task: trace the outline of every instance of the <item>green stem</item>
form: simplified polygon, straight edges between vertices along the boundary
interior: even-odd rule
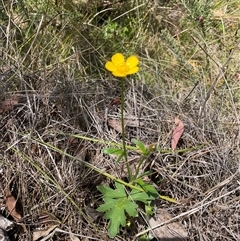
[[[128,173],[128,176],[131,182],[132,179],[132,174],[128,160],[127,156],[126,145],[125,138],[125,134],[124,117],[124,93],[125,87],[124,89],[125,79],[122,78],[121,81],[121,104],[120,108],[121,112],[121,118],[122,134],[122,140],[124,155],[126,165]]]
[[[133,178],[133,180],[136,180],[138,176],[140,168],[142,164],[146,158],[147,157],[143,156],[140,158],[140,160],[137,166],[135,174]]]

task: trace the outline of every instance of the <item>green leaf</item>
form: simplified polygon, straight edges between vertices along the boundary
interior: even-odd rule
[[[119,162],[124,156],[125,152],[123,150],[121,154],[120,153],[116,161],[117,162]]]
[[[108,230],[109,236],[112,238],[116,236],[119,232],[119,229],[120,225],[124,227],[126,224],[126,218],[124,210],[124,208],[120,205],[119,204],[123,202],[117,202],[117,204],[113,206],[111,210],[107,211],[104,216],[105,219],[109,219]]]
[[[121,149],[111,147],[109,148],[105,148],[103,151],[104,155],[105,154],[120,155],[125,152]]]
[[[115,182],[116,189],[113,189],[107,186],[99,186],[97,187],[98,189],[103,195],[104,204],[100,205],[98,209],[97,210],[101,212],[105,212],[104,217],[104,218],[109,220],[108,229],[109,236],[112,238],[116,236],[119,232],[120,225],[121,226],[126,226],[126,212],[129,216],[134,217],[138,216],[137,208],[138,206],[132,199],[128,197],[122,184]]]
[[[115,202],[110,202],[107,204],[111,203],[112,207],[112,208],[105,213],[104,217],[105,219],[109,219],[109,223],[108,230],[109,236],[113,238],[114,237],[119,233],[119,229],[120,225],[124,227],[125,225],[126,227],[126,218],[125,211],[127,212],[129,216],[135,217],[138,216],[137,207],[138,207],[137,204],[129,200],[125,197],[114,201]],[[106,200],[109,201],[111,200]],[[98,210],[99,211],[102,209]]]
[[[149,184],[145,182],[141,179],[137,179],[136,181],[147,194],[148,192],[148,195],[150,195],[156,198],[157,197],[159,196],[158,192],[154,186],[155,185]]]
[[[124,150],[116,148],[111,147],[109,148],[105,148],[103,151],[104,154],[118,155],[117,162],[119,162],[123,157],[125,153]]]
[[[148,155],[148,151],[144,144],[143,145],[143,141],[142,143],[141,141],[134,138],[133,140],[132,138],[132,141],[135,145],[136,143],[136,145],[141,151],[143,155]]]
[[[124,187],[123,185],[116,182],[115,185],[116,185],[116,189],[113,189],[105,185],[99,186],[97,186],[97,188],[103,195],[103,199],[106,198],[117,198],[126,197],[126,193],[125,192]]]
[[[140,201],[146,204],[149,203],[147,202],[153,200],[156,198],[152,196],[145,192],[143,192],[133,189],[135,190],[132,190],[129,196],[129,198],[130,198],[135,201]]]
[[[104,199],[105,203],[100,205],[98,208],[98,211],[103,212],[105,212],[112,209],[113,206],[117,204],[116,203],[120,200],[116,199],[106,198]]]
[[[134,202],[131,200],[129,199],[125,201],[125,209],[129,216],[133,217],[137,217],[138,215],[137,209],[138,205]]]
[[[145,212],[147,216],[153,215],[154,214],[154,210],[152,206],[151,207],[151,202],[150,201],[146,204],[145,205]]]

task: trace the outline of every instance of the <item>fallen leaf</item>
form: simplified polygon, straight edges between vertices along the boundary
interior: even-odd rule
[[[183,122],[179,119],[177,118],[179,117],[175,117],[175,123],[172,135],[171,144],[172,151],[173,150],[175,150],[177,146],[178,142],[182,135],[184,131],[184,126]]]
[[[117,98],[116,98],[112,100],[110,104],[111,106],[116,105],[118,106],[119,104],[120,106],[121,100]]]
[[[119,133],[122,133],[122,129],[121,122],[119,120],[113,119],[109,119],[108,121],[108,125]]]
[[[11,95],[0,104],[0,114],[4,113],[5,112],[13,109],[13,107],[19,103],[20,97],[19,95]]]
[[[48,236],[58,225],[51,225],[53,226],[49,226],[47,229],[43,230],[38,230],[33,232],[33,241],[35,241],[39,239],[40,238]]]
[[[85,205],[83,206],[85,206],[85,210],[88,217],[92,222],[96,221],[101,215],[102,214],[95,209],[90,207],[89,207]]]
[[[176,222],[171,222],[173,223],[166,224],[157,228],[153,230],[153,236],[158,239],[161,240],[169,240],[180,241],[184,241],[188,240],[188,234],[187,232],[181,224],[182,223]],[[172,217],[171,215],[167,210],[158,208],[154,217],[150,218],[149,223],[150,227],[153,228],[159,224],[165,222],[173,218]]]
[[[15,198],[12,194],[10,190],[8,189],[6,192],[6,206],[10,214],[14,219],[16,222],[20,222],[22,218],[21,216],[16,210],[17,199],[15,199]]]

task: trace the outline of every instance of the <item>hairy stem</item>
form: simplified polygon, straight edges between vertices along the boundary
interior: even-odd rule
[[[120,108],[121,112],[121,119],[122,135],[122,140],[124,155],[126,166],[127,166],[128,176],[131,182],[132,178],[132,174],[128,160],[127,156],[126,145],[125,138],[125,134],[124,117],[124,93],[125,87],[124,89],[125,79],[122,78],[121,81],[121,104]]]

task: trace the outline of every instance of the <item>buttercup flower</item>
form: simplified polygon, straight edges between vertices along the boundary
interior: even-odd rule
[[[131,56],[125,61],[123,54],[119,53],[117,53],[112,56],[111,61],[109,61],[105,64],[105,68],[111,72],[112,72],[113,75],[117,77],[125,77],[125,76],[137,73],[139,71],[139,67],[137,66],[139,62],[138,58],[134,55]]]

